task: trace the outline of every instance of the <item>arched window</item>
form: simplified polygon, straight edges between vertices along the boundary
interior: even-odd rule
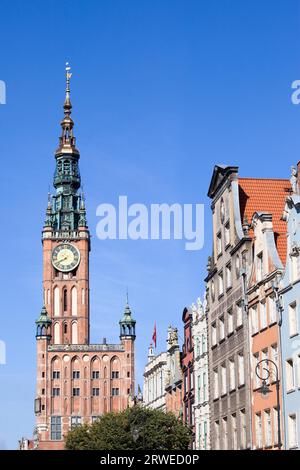
[[[60,288],[56,287],[54,289],[54,316],[58,316],[60,315],[60,311],[59,294],[59,289]]]
[[[67,289],[64,289],[63,292],[63,311],[66,312],[67,310]]]
[[[64,334],[67,334],[67,323],[64,323]]]
[[[62,163],[60,160],[57,165],[58,173],[60,176],[62,172]]]
[[[70,172],[70,161],[68,160],[67,159],[64,163],[64,172],[65,174],[69,174]]]
[[[60,344],[60,327],[59,323],[55,323],[54,326],[54,344]]]
[[[72,316],[77,316],[77,291],[76,287],[73,287],[71,291],[72,310]]]
[[[77,322],[73,322],[72,325],[72,344],[78,344],[78,333]]]

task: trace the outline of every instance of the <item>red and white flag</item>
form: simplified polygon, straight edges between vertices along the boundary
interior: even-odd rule
[[[154,328],[152,338],[152,340],[154,344],[154,345],[156,349],[157,343],[157,332],[156,327],[156,323],[155,321]]]

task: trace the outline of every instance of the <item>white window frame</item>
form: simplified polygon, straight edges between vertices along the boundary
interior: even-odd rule
[[[231,222],[227,221],[224,227],[224,236],[225,244],[225,248],[230,245],[230,223]]]
[[[264,301],[260,302],[260,328],[261,330],[266,328],[268,325],[267,316],[267,312],[266,303],[267,302]]]
[[[222,363],[221,366],[221,395],[223,396],[227,394],[227,372],[226,363]]]
[[[224,315],[221,315],[219,318],[219,341],[220,341],[224,340],[225,336],[225,319]]]
[[[230,263],[226,265],[226,289],[230,289],[232,286],[232,272],[231,263]]]
[[[237,450],[237,418],[236,413],[235,413],[231,415],[231,420],[232,438],[232,446],[233,450]]]
[[[243,352],[239,352],[241,353],[238,353],[238,385],[241,386],[245,385],[245,363],[244,356]]]
[[[229,336],[232,332],[233,334],[234,329],[233,312],[233,310],[232,308],[228,310],[227,315],[228,320],[227,321],[227,326],[228,334]]]
[[[289,449],[294,449],[298,448],[298,438],[297,419],[297,413],[293,413],[288,415],[288,445]]]
[[[218,369],[214,369],[213,371],[214,385],[214,399],[218,399],[219,397],[219,378]]]
[[[235,370],[235,361],[234,357],[230,357],[232,358],[229,358],[229,390],[231,391],[235,389],[236,387]]]
[[[236,319],[237,317],[236,326],[237,328],[241,327],[243,324],[243,310],[242,303],[241,301],[236,304]]]
[[[270,324],[274,324],[277,323],[277,309],[276,300],[274,296],[270,296],[269,298],[268,296],[268,304],[269,318],[269,322]]]
[[[216,322],[213,322],[211,326],[212,336],[212,346],[215,346],[217,343],[217,327]]]
[[[258,331],[258,310],[257,305],[255,305],[250,309],[251,327],[251,331],[252,335],[256,334]]]
[[[268,410],[264,410],[264,427],[265,441],[265,445],[266,447],[270,447],[272,444],[272,426],[271,411],[269,408]]]
[[[224,278],[223,271],[220,271],[218,274],[218,296],[220,296],[224,294]]]
[[[292,337],[298,334],[298,320],[297,315],[298,317],[297,311],[298,311],[297,307],[297,303],[296,301],[289,304],[288,312],[289,320],[289,333],[290,337]]]
[[[255,415],[255,424],[256,442],[256,448],[257,448],[261,449],[263,446],[263,442],[262,423],[262,417],[261,412],[257,412]]]
[[[289,392],[296,390],[295,389],[295,376],[294,363],[293,358],[291,358],[286,360],[286,391]]]

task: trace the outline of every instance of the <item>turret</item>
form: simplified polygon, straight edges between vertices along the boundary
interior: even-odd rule
[[[51,338],[51,329],[52,321],[48,315],[46,308],[44,306],[39,317],[35,322],[37,326],[36,329],[36,339],[45,339],[50,340]]]
[[[155,357],[153,350],[153,345],[151,342],[148,349],[148,363],[152,361]]]
[[[135,328],[136,322],[132,317],[131,311],[128,302],[128,296],[123,317],[122,318],[119,323],[120,327],[120,339],[132,339],[134,340],[136,336],[135,333]]]

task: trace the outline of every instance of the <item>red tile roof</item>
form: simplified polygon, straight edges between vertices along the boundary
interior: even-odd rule
[[[289,193],[290,187],[290,182],[286,179],[265,179],[243,178],[238,178],[241,218],[241,222],[246,217],[249,223],[251,223],[252,217],[255,212],[267,212],[272,214],[273,226],[278,253],[282,262],[285,263],[286,253],[286,224],[281,218],[285,204],[285,200]],[[249,235],[253,236],[252,230]]]

